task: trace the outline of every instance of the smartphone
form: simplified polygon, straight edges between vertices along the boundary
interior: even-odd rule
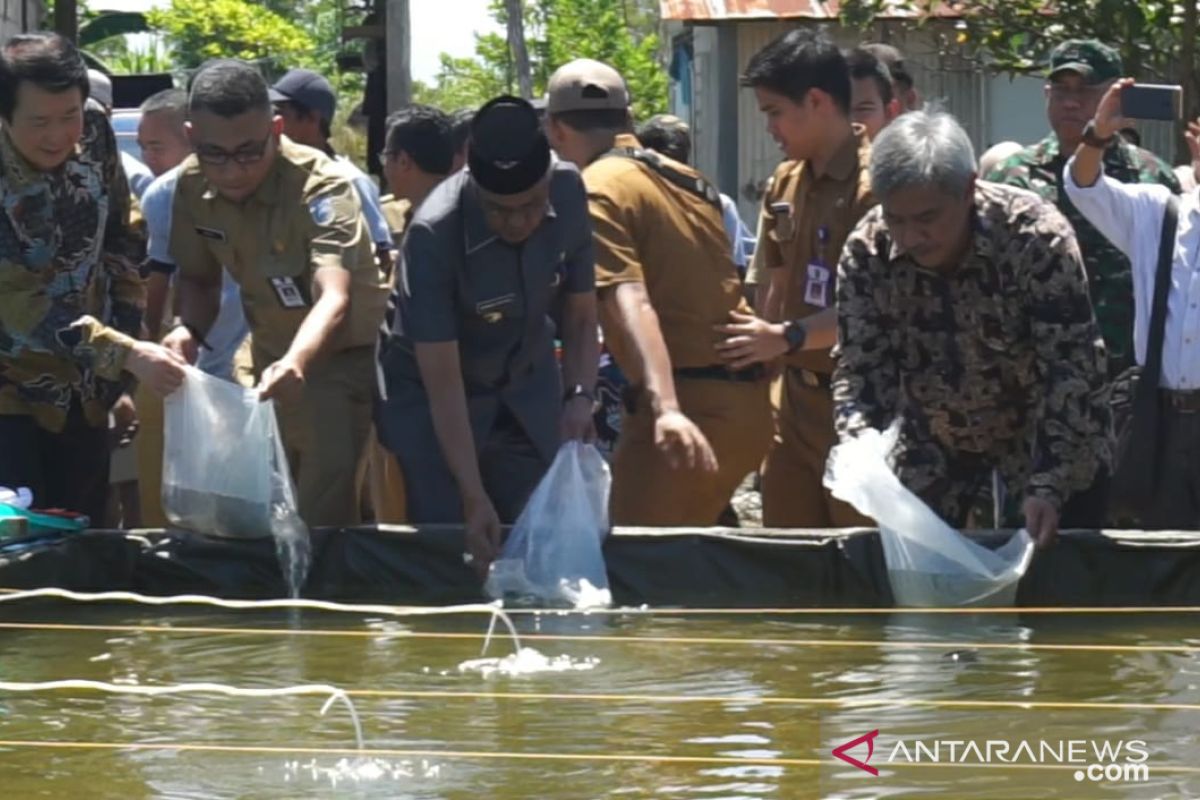
[[[1124,88],[1121,92],[1121,116],[1133,119],[1175,121],[1182,118],[1182,87],[1177,85],[1136,84]]]

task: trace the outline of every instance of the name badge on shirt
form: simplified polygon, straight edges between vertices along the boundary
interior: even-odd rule
[[[290,277],[270,277],[270,282],[282,307],[289,309],[304,308],[307,304],[301,292],[294,279]]]
[[[812,262],[807,265],[805,296],[805,302],[810,305],[821,308],[829,308],[831,296],[832,272],[821,263]]]
[[[774,220],[776,237],[783,242],[789,240],[795,235],[795,224],[792,214],[792,205],[787,202],[777,202],[770,205],[769,210]]]
[[[224,231],[216,229],[199,226],[195,226],[195,230],[197,234],[205,238],[217,241],[223,242],[227,241],[227,237]]]

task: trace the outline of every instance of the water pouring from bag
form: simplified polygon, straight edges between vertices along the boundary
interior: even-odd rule
[[[995,551],[977,544],[947,524],[918,497],[902,485],[886,460],[899,439],[899,421],[884,432],[870,430],[833,448],[828,462],[825,484],[837,498],[853,505],[859,512],[874,519],[878,524],[893,595],[899,606],[918,607],[967,606],[1005,607],[1015,605],[1016,585],[1031,561],[1034,544],[1024,529]]]

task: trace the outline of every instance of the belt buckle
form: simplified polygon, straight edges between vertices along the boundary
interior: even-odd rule
[[[1178,413],[1188,415],[1200,412],[1200,392],[1190,391],[1186,392],[1174,392],[1170,395],[1173,407]]]

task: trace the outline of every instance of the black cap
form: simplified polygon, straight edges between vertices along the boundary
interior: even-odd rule
[[[530,189],[546,176],[551,160],[550,147],[533,106],[526,100],[512,96],[500,96],[488,102],[476,114],[471,124],[468,155],[468,167],[473,178],[486,191],[502,195],[518,194]]]
[[[336,95],[330,82],[318,73],[305,69],[292,69],[283,75],[269,90],[270,98],[273,103],[294,103],[316,112],[326,121],[332,123],[336,110]]]

